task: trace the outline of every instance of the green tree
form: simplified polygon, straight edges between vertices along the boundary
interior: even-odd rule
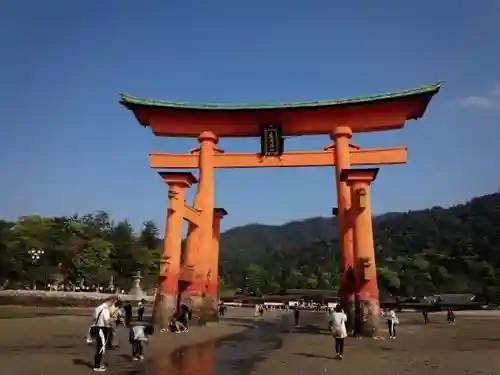
[[[82,254],[78,257],[74,259],[74,265],[77,277],[81,279],[99,284],[104,283],[109,280],[110,275],[112,274],[112,270],[110,268],[110,257],[113,252],[113,244],[100,238],[96,238],[89,241]]]
[[[146,221],[142,224],[142,228],[140,233],[139,240],[140,246],[146,248],[150,250],[155,250],[161,247],[161,240],[159,236],[159,229],[157,225],[152,221]]]
[[[262,288],[265,284],[265,272],[263,268],[259,265],[254,263],[250,263],[247,267],[244,272],[245,276],[246,285],[248,293],[252,294],[260,293]]]
[[[160,238],[158,226],[152,221],[147,221],[143,223],[138,242],[139,247],[137,255],[137,261],[139,269],[144,276],[143,285],[152,285],[157,284],[160,265],[160,261],[162,252],[162,242]]]
[[[111,254],[110,259],[112,268],[116,274],[118,283],[128,288],[130,286],[133,275],[140,269],[140,265],[137,260],[138,255],[136,243],[137,243],[132,227],[128,221],[122,221],[112,228],[110,235],[110,239],[114,246],[113,252]]]

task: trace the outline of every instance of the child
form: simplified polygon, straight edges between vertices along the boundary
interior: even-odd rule
[[[135,325],[130,327],[129,332],[129,341],[132,346],[132,360],[136,361],[144,359],[143,353],[144,351],[143,347],[143,343],[149,341],[147,336],[152,334],[153,328],[152,326],[147,326],[139,324],[140,325]]]
[[[399,320],[394,310],[394,309],[391,308],[388,313],[387,316],[387,321],[389,332],[389,339],[396,339],[396,325],[399,324]]]

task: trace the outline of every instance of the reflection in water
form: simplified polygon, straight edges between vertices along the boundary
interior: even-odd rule
[[[168,356],[164,358],[155,358],[152,363],[154,370],[153,375],[213,375],[217,349],[217,344],[215,340],[203,343],[179,348],[175,350]]]
[[[240,333],[224,338],[178,348],[168,355],[161,355],[161,351],[157,352],[144,364],[143,375],[246,375],[251,373],[255,364],[271,352],[279,348],[282,344],[282,338],[279,334],[279,330],[271,328],[275,325],[264,322],[255,325]]]

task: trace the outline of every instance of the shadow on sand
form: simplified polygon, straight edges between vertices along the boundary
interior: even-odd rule
[[[308,358],[315,358],[326,359],[330,360],[333,359],[337,359],[337,357],[333,356],[315,355],[316,354],[306,353],[294,353],[294,355],[300,356]]]
[[[86,367],[92,369],[93,367],[93,365],[90,361],[86,361],[79,358],[76,358],[72,361],[75,366],[79,366]]]
[[[291,329],[291,332],[298,333],[312,334],[331,335],[331,333],[325,328],[320,327],[317,325],[308,324],[306,325],[302,325],[296,326]]]

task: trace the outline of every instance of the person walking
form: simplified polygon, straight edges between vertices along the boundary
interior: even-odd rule
[[[226,307],[224,303],[222,302],[220,302],[219,305],[219,315],[220,317],[224,317],[226,311]]]
[[[264,313],[264,305],[260,304],[259,307],[259,316],[262,317]]]
[[[393,308],[391,308],[388,313],[387,316],[387,323],[389,331],[389,339],[396,339],[396,325],[399,324],[399,320]]]
[[[114,298],[110,298],[94,309],[94,316],[95,320],[93,325],[91,328],[91,334],[95,339],[95,350],[93,371],[98,372],[103,372],[107,370],[103,363],[103,359],[106,349],[106,343],[111,319],[110,306],[115,303],[116,299]]]
[[[145,310],[145,304],[147,302],[143,299],[141,299],[138,304],[138,309],[137,311],[138,315],[138,319],[139,321],[143,321],[144,314]]]
[[[298,326],[299,324],[300,313],[299,306],[295,306],[294,313],[294,320],[295,326]]]
[[[452,309],[448,309],[447,314],[447,322],[450,324],[454,324],[456,320],[455,314]]]
[[[347,316],[344,312],[340,304],[336,304],[335,311],[332,315],[332,332],[334,336],[335,340],[335,347],[336,355],[338,359],[342,359],[344,354],[344,342],[347,335],[347,330],[346,326],[347,320]]]
[[[125,318],[125,323],[126,327],[129,327],[131,322],[133,311],[132,305],[131,305],[130,301],[127,301],[124,305],[123,310],[124,308]]]
[[[427,309],[424,309],[422,312],[424,319],[424,323],[427,324],[429,323],[428,313]]]

